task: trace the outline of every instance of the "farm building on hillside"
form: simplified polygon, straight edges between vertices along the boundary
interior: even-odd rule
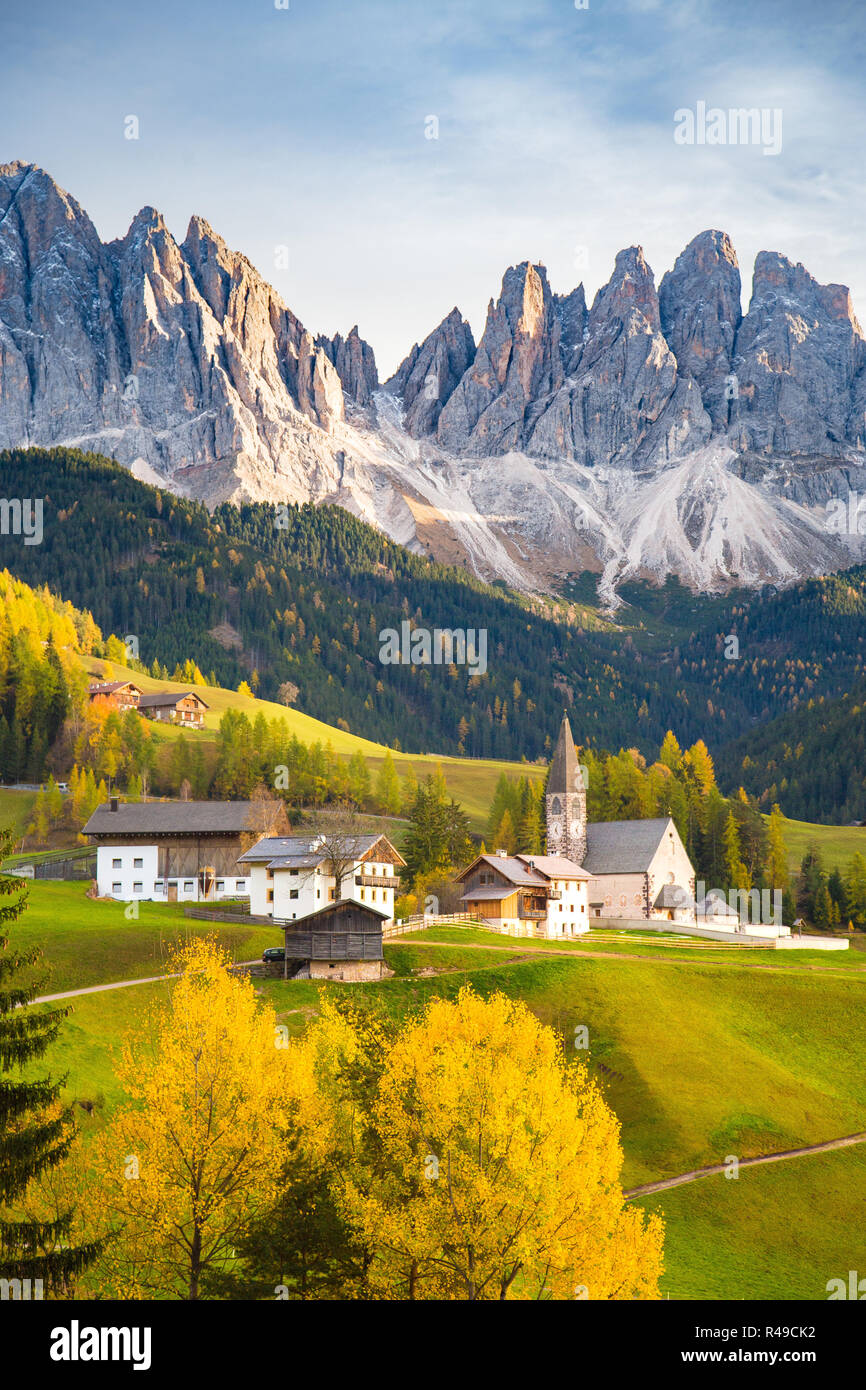
[[[399,890],[399,869],[405,862],[385,835],[373,833],[347,836],[339,850],[342,860],[339,886],[333,860],[334,846],[329,849],[324,835],[265,837],[241,856],[240,867],[250,872],[250,905],[252,914],[284,920],[300,919],[338,899],[350,899],[382,911],[388,920],[393,918],[395,892]]]
[[[194,691],[187,691],[179,694],[165,691],[141,696],[137,706],[140,712],[148,718],[161,722],[176,724],[191,728],[199,729],[203,727],[204,714],[209,708],[205,701]]]
[[[327,905],[296,921],[283,924],[286,956],[286,974],[294,976],[357,982],[378,980],[390,973],[384,965],[383,944],[383,928],[386,922],[386,911],[349,899],[344,899]]]
[[[245,850],[261,835],[288,829],[288,821],[282,801],[193,802],[163,802],[123,803],[114,798],[95,810],[83,831],[97,847],[97,883],[100,896],[122,900],[185,901],[213,901],[224,897],[249,896],[250,885],[249,869],[240,862]]]
[[[120,712],[124,712],[131,708],[137,709],[143,693],[140,688],[130,681],[112,681],[91,684],[88,689],[89,700],[104,699]]]

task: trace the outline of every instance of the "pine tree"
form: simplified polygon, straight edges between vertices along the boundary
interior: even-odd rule
[[[60,1095],[64,1079],[22,1079],[21,1072],[42,1056],[57,1037],[68,1008],[54,1008],[33,1013],[29,1007],[45,982],[30,978],[31,968],[42,955],[38,947],[22,952],[10,951],[6,928],[17,921],[27,906],[23,880],[0,876],[0,1279],[39,1280],[54,1294],[67,1294],[75,1276],[94,1260],[101,1246],[93,1243],[76,1246],[68,1241],[74,1213],[65,1211],[51,1221],[26,1220],[18,1209],[32,1184],[67,1158],[75,1136],[71,1111],[61,1106]],[[0,829],[0,862],[13,848],[12,831]],[[27,983],[14,978],[26,971]]]

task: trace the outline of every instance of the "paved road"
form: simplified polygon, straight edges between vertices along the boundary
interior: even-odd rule
[[[739,1160],[739,1168],[781,1161],[839,1149],[857,1144],[866,1143],[866,1131],[804,1147],[766,1154]],[[711,1175],[725,1173],[728,1168],[727,1164],[720,1163],[640,1186],[624,1192],[626,1200],[686,1184]]]

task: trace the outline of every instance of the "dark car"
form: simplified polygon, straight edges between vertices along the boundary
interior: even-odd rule
[[[272,947],[264,949],[262,960],[265,963],[283,962],[285,958],[285,949],[282,947]]]

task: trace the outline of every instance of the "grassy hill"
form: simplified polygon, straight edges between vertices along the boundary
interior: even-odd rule
[[[357,750],[363,754],[373,776],[378,771],[388,750],[386,746],[362,738],[319,720],[297,709],[218,687],[199,687],[198,691],[210,708],[204,719],[204,729],[200,734],[168,725],[158,725],[159,735],[172,739],[184,733],[187,738],[207,741],[207,734],[217,729],[222,716],[229,708],[244,713],[252,720],[261,712],[269,720],[277,718],[303,743],[330,742],[336,753],[347,759]],[[512,762],[506,760],[457,758],[449,755],[421,754],[410,755],[394,752],[392,756],[398,773],[402,776],[410,764],[420,780],[441,765],[451,794],[469,815],[472,828],[480,833],[484,831],[496,783],[503,772],[510,776],[543,779],[546,775],[547,765]],[[81,662],[91,674],[105,680],[131,679],[147,692],[166,689],[179,692],[189,689],[189,685],[141,675],[115,663],[90,657]]]
[[[864,973],[778,960],[778,969],[759,968],[750,953],[732,953],[723,968],[709,960],[620,959],[616,953],[541,955],[523,941],[473,949],[471,936],[435,945],[410,937],[385,947],[395,977],[364,989],[363,997],[379,996],[397,1017],[416,1009],[433,995],[451,996],[468,980],[482,995],[497,990],[526,1001],[538,1017],[558,1030],[569,1050],[577,1024],[589,1029],[588,1063],[621,1122],[627,1187],[715,1162],[817,1142],[861,1130],[866,1107]],[[674,1298],[823,1298],[826,1281],[866,1262],[857,1214],[866,1182],[866,1153],[849,1151],[741,1172],[739,1180],[708,1179],[641,1200],[664,1213],[669,1223],[664,1291]],[[164,909],[143,910],[138,923],[127,923],[119,906],[85,903],[80,887],[34,884],[34,905],[15,935],[42,941],[59,983],[123,971],[150,973],[164,958],[164,941],[185,928]],[[85,1133],[97,1126],[119,1098],[111,1062],[121,1037],[170,981],[80,997],[47,1061],[52,1069],[69,1071],[68,1096],[96,1103],[93,1117],[83,1119]],[[256,983],[292,1033],[300,1032],[317,1009],[321,989],[342,987],[264,979]],[[258,931],[231,930],[237,952],[256,954]]]

